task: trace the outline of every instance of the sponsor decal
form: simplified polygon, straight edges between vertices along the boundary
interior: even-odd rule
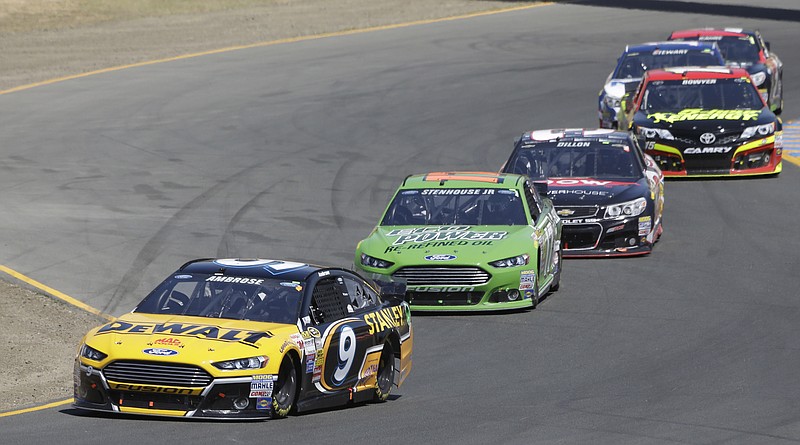
[[[269,397],[273,394],[272,393],[271,391],[260,390],[258,391],[250,391],[249,396],[250,398],[265,397]]]
[[[424,189],[419,193],[422,195],[490,195],[495,193],[495,189]]]
[[[688,49],[670,49],[672,50],[664,49],[657,49],[652,52],[652,55],[656,56],[667,55],[684,55],[688,53]]]
[[[318,277],[323,277],[328,276],[330,275],[330,271],[319,271],[318,273]]]
[[[463,246],[490,246],[494,244],[494,240],[488,240],[466,241],[462,240],[460,241],[449,241],[427,242],[423,243],[394,246],[387,246],[383,252],[386,253],[398,251],[406,249],[411,249],[422,250],[430,248]]]
[[[438,293],[445,292],[469,292],[474,290],[476,288],[473,286],[455,286],[445,287],[423,286],[408,286],[409,291]]]
[[[549,196],[566,195],[571,195],[594,196],[600,196],[609,197],[611,192],[599,190],[566,189],[558,190],[552,189],[547,191]]]
[[[304,263],[300,263],[285,261],[271,261],[263,265],[263,269],[273,275],[278,275],[296,270],[306,267],[308,266]]]
[[[382,332],[387,329],[396,328],[404,325],[407,318],[403,306],[395,306],[393,307],[385,308],[378,311],[366,314],[363,317],[364,321],[369,325],[369,334],[371,335],[377,332]]]
[[[180,352],[170,349],[164,348],[146,348],[142,352],[149,355],[160,356],[171,356],[176,355]]]
[[[682,85],[712,85],[717,83],[717,79],[686,79],[682,81]]]
[[[734,148],[731,146],[722,146],[718,147],[689,147],[684,150],[684,154],[688,155],[695,154],[724,154],[729,152]]]
[[[157,339],[152,343],[155,345],[164,345],[178,347],[183,347],[183,343],[178,339],[176,338],[168,337],[166,338],[161,338]]]
[[[314,371],[314,364],[315,362],[313,358],[306,361],[306,373],[312,374]]]
[[[184,274],[180,275],[173,276],[175,277],[173,278],[180,280],[184,279],[188,279],[192,278],[192,275]]]
[[[428,227],[404,229],[394,229],[387,233],[387,236],[396,236],[397,238],[392,245],[403,245],[407,243],[423,243],[433,241],[445,241],[462,240],[466,241],[485,240],[500,240],[506,238],[508,232],[504,231],[472,231],[470,226],[437,226],[433,227]]]
[[[250,387],[250,392],[257,391],[267,391],[271,394],[273,387],[274,383],[273,379],[273,375],[253,375]]]
[[[216,326],[185,323],[159,323],[155,324],[145,323],[135,324],[122,321],[113,321],[101,327],[98,331],[98,335],[110,333],[143,334],[149,335],[156,334],[162,334],[176,336],[188,336],[221,341],[238,342],[254,346],[262,338],[271,338],[273,333],[266,331],[248,331],[224,328]]]
[[[272,398],[270,397],[261,397],[256,399],[256,409],[259,410],[269,410],[272,404]]]
[[[168,394],[187,395],[200,395],[205,388],[188,388],[168,387],[164,387],[152,385],[145,385],[109,382],[109,387],[114,390],[127,391],[144,392]]]
[[[716,109],[706,110],[698,108],[696,109],[684,109],[677,113],[665,112],[649,114],[646,117],[656,123],[666,122],[671,123],[685,121],[716,120],[756,120],[760,114],[762,110],[726,110]]]
[[[530,282],[526,282],[524,283],[520,283],[520,285],[519,289],[522,290],[532,290],[534,287],[534,283]]]
[[[259,278],[237,277],[217,275],[207,277],[206,282],[214,282],[235,283],[244,284],[259,285],[263,283],[264,279]]]
[[[448,261],[453,260],[457,258],[455,255],[447,254],[436,254],[432,255],[429,255],[424,257],[425,260],[430,261]]]
[[[588,147],[590,146],[590,142],[558,142],[555,147]]]

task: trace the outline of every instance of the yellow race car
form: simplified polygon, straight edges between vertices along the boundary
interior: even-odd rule
[[[409,306],[402,300],[403,288],[381,294],[379,286],[350,271],[286,261],[258,259],[207,259],[190,261],[168,277],[131,312],[89,332],[81,342],[74,368],[74,406],[81,409],[162,416],[255,419],[284,417],[293,412],[388,398],[393,385],[400,386],[411,369],[413,337]]]

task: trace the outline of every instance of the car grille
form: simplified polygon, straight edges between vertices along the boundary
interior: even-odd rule
[[[213,378],[204,370],[196,366],[150,362],[116,361],[105,367],[103,373],[106,379],[117,382],[171,386],[194,387],[201,387],[209,385]]]
[[[478,304],[483,296],[483,292],[407,292],[408,300],[411,305],[423,306],[470,305]]]
[[[705,133],[711,132],[717,137],[714,143],[708,145],[711,146],[718,146],[729,145],[737,141],[741,134],[741,131],[736,130],[732,131],[725,131],[723,132],[710,130],[688,130],[670,129],[671,134],[672,133],[676,140],[689,145],[702,147],[707,145],[700,141],[700,136]]]
[[[562,229],[562,244],[565,250],[586,249],[593,249],[597,244],[602,231],[601,225],[591,225],[564,225]]]
[[[477,267],[426,267],[405,267],[400,269],[393,274],[394,278],[402,279],[406,280],[408,286],[468,286],[481,285],[487,283],[491,277],[489,273]]]
[[[556,207],[556,212],[560,217],[565,219],[578,218],[582,218],[593,217],[597,215],[598,211],[598,206],[566,206],[562,207]]]

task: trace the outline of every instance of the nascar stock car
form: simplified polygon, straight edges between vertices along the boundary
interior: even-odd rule
[[[763,101],[747,72],[741,68],[713,67],[679,67],[648,71],[634,95],[623,100],[624,114],[620,114],[620,129],[630,129],[639,139],[646,152],[655,159],[665,176],[690,176],[703,177],[777,174],[782,171],[783,124]]]
[[[355,255],[355,266],[367,273],[388,276],[407,285],[406,298],[414,311],[461,311],[494,310],[534,307],[547,292],[557,290],[560,283],[562,253],[560,247],[561,223],[549,199],[540,195],[528,178],[519,175],[484,172],[437,172],[407,177],[394,195],[378,224],[367,238],[359,242]]]
[[[775,114],[780,114],[783,107],[783,85],[782,81],[783,65],[777,54],[771,51],[769,43],[764,40],[759,31],[747,30],[739,28],[727,28],[721,29],[706,28],[675,31],[669,36],[669,40],[678,41],[686,41],[695,40],[709,42],[715,42],[719,47],[728,66],[746,68],[753,82],[764,100]]]
[[[292,411],[308,410],[371,400],[385,401],[394,384],[400,386],[410,371],[413,341],[409,306],[402,300],[403,290],[392,284],[398,294],[381,296],[375,284],[350,271],[286,261],[255,259],[209,259],[188,262],[158,285],[132,312],[90,331],[82,340],[74,368],[74,406],[81,409],[148,415],[212,418],[260,419],[285,417]]]
[[[617,61],[617,65],[607,78],[604,88],[599,92],[598,114],[601,128],[617,128],[617,115],[620,111],[620,103],[625,94],[634,91],[646,70],[676,66],[725,65],[720,49],[712,42],[653,42],[627,46]]]
[[[517,142],[502,171],[526,175],[535,180],[546,180],[548,184],[548,195],[563,223],[561,243],[564,257],[630,256],[648,254],[662,233],[662,217],[664,201],[663,175],[653,159],[643,153],[630,133],[604,129],[552,129],[526,132]]]

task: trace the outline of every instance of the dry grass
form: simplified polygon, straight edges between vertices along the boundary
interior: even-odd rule
[[[202,14],[249,7],[272,6],[291,3],[298,0],[0,0],[0,33],[15,33],[35,31],[46,31],[67,29],[107,22],[112,22],[151,17],[160,17],[179,14]]]

